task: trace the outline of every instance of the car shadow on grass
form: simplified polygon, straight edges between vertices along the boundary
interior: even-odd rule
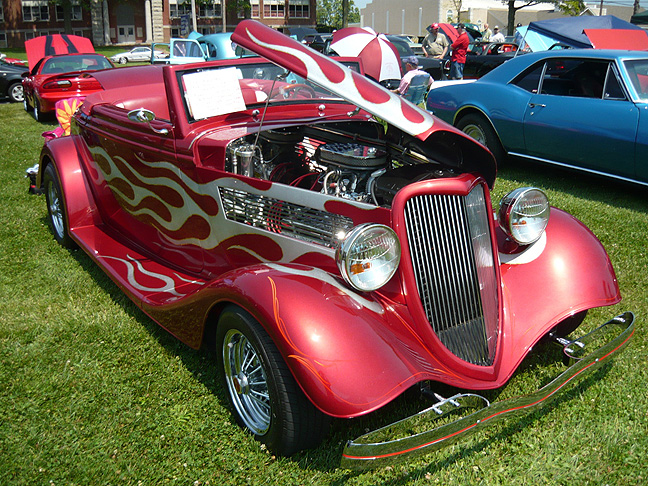
[[[554,166],[515,157],[510,157],[498,167],[498,180],[502,178],[521,182],[523,184],[531,184],[541,188],[555,190],[579,198],[584,198],[596,203],[608,204],[615,207],[648,213],[648,187],[633,183],[572,169]]]

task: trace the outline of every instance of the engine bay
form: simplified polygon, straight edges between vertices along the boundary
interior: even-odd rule
[[[332,196],[383,206],[390,206],[394,196],[402,187],[417,181],[455,176],[458,172],[454,169],[398,144],[389,143],[374,137],[363,137],[340,130],[323,129],[311,126],[264,130],[257,134],[251,134],[232,141],[227,145],[225,170],[237,174],[301,188]]]

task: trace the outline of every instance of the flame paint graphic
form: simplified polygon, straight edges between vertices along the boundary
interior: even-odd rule
[[[177,292],[177,287],[186,284],[193,284],[199,286],[204,285],[204,282],[187,279],[174,272],[174,276],[180,281],[176,282],[174,279],[167,275],[145,269],[142,262],[133,257],[126,255],[128,260],[114,256],[104,255],[98,255],[99,258],[106,260],[113,260],[121,262],[127,267],[127,273],[126,277],[130,285],[134,288],[142,292],[161,292],[168,293],[179,298],[188,294]],[[162,281],[162,285],[153,286],[150,282],[148,286],[141,281],[152,279]]]
[[[253,43],[274,53],[281,53],[277,57],[289,56],[296,58],[303,63],[307,71],[307,79],[325,87],[336,93],[343,93],[345,99],[361,107],[374,115],[386,120],[410,134],[415,136],[424,133],[434,125],[434,119],[432,115],[417,108],[397,94],[378,88],[373,81],[354,72],[348,68],[334,62],[315,51],[309,53],[302,45],[292,46],[276,42],[274,38],[269,42],[265,42],[253,34],[249,27],[243,31]]]
[[[135,155],[137,162],[142,165],[138,172],[121,156],[112,157],[99,145],[90,149],[96,162],[112,192],[126,211],[134,217],[153,226],[161,232],[167,240],[176,245],[186,245],[191,244],[208,249],[216,248],[222,241],[212,229],[222,218],[219,213],[217,200],[208,184],[202,184],[194,181],[172,164],[164,161],[147,162]]]

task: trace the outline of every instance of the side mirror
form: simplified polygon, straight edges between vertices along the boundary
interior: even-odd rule
[[[160,130],[157,129],[152,126],[151,123],[156,118],[154,113],[152,111],[142,108],[138,108],[140,109],[131,110],[127,115],[129,119],[134,122],[142,123],[146,123],[153,132],[163,135],[169,134],[168,129],[164,128]]]

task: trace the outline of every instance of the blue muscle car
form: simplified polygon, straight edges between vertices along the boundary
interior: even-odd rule
[[[488,147],[500,163],[507,156],[514,156],[586,171],[648,186],[648,53],[615,50],[571,49],[527,54],[508,61],[473,83],[443,86],[430,91],[427,100],[427,108],[439,117],[453,124]]]

